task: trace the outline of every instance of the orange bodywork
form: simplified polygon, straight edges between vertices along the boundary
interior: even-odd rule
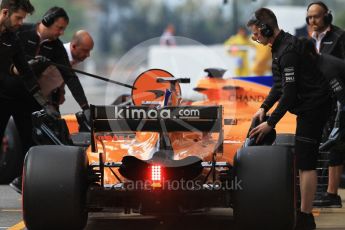
[[[270,87],[241,79],[232,79],[210,78],[207,77],[199,81],[197,86],[198,92],[205,96],[205,100],[192,103],[192,105],[199,106],[222,105],[224,122],[223,127],[224,135],[223,152],[217,155],[217,161],[225,161],[233,164],[234,156],[236,152],[244,143],[251,121],[253,115],[258,109],[270,90]],[[156,150],[156,145],[158,138],[158,134],[151,132],[137,132],[133,137],[129,137],[112,135],[96,137],[99,152],[105,153],[105,161],[112,162],[121,162],[122,158],[127,155],[132,155],[143,160],[148,160]],[[168,133],[174,150],[174,160],[182,159],[188,156],[198,156],[205,161],[210,161],[218,140],[219,135],[214,134],[173,132],[175,133]],[[150,72],[142,74],[142,78],[139,76],[135,83],[136,88],[132,92],[132,97],[135,104],[138,105],[140,100],[157,100],[157,95],[152,98],[153,94],[148,92],[148,90],[157,89],[163,91],[169,86],[169,83],[158,84]],[[288,113],[284,117],[278,124],[276,128],[277,133],[295,133],[295,116]],[[78,131],[78,125],[74,115],[66,115],[64,117],[69,128],[70,133],[74,133]],[[110,170],[105,169],[104,183],[108,184],[117,181]],[[90,147],[87,152],[90,163],[99,161],[99,153],[93,153]],[[153,76],[166,77],[172,77],[169,73],[156,71]],[[180,93],[180,88],[177,84],[177,95],[172,96],[175,104],[179,101]],[[163,100],[164,97],[158,100]]]
[[[201,92],[205,95],[207,99],[203,101],[193,103],[193,105],[222,105],[224,109],[224,119],[229,119],[231,124],[222,126],[224,127],[224,153],[218,160],[233,163],[234,156],[236,152],[243,144],[250,126],[252,117],[261,105],[263,101],[269,93],[270,87],[253,82],[244,80],[234,79],[210,78],[205,78],[200,80],[197,88],[202,89]],[[294,133],[296,126],[296,116],[288,112],[277,125],[276,128],[277,133]]]
[[[147,102],[157,102],[162,103],[164,100],[164,96],[166,92],[166,89],[171,89],[171,84],[168,82],[157,82],[157,78],[161,78],[174,79],[173,75],[166,71],[159,69],[151,69],[144,72],[138,76],[133,85],[132,95],[132,100],[134,105],[141,105]],[[181,89],[178,83],[173,83],[174,87],[174,93],[172,93],[170,103],[174,105],[180,104],[181,96]]]

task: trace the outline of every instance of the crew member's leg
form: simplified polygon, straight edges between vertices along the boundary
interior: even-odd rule
[[[10,107],[11,103],[10,101],[0,98],[0,106],[1,110],[0,115],[0,138],[1,144],[4,137],[4,133],[8,122],[12,112]]]
[[[327,193],[333,195],[337,195],[339,186],[340,185],[341,175],[343,171],[344,156],[345,148],[345,139],[343,134],[340,134],[340,139],[334,148],[332,148],[330,153],[329,170],[329,177]],[[340,197],[339,200],[340,204],[337,205],[341,205],[341,202]],[[331,203],[328,205],[332,205],[332,201]]]
[[[32,138],[32,121],[31,117],[32,111],[31,106],[32,105],[28,104],[28,101],[20,102],[18,100],[17,104],[18,108],[14,110],[13,117],[14,120],[16,124],[16,126],[19,132],[18,132],[22,142],[23,154],[23,156],[25,156],[30,147],[34,146],[34,142]]]
[[[297,167],[299,171],[300,181],[301,205],[297,218],[296,230],[299,229],[307,230],[316,228],[315,222],[312,213],[313,201],[317,186],[317,176],[316,169],[318,150],[322,134],[323,127],[328,117],[327,105],[324,111],[309,111],[297,117],[296,142],[295,147]]]
[[[342,208],[342,203],[341,198],[338,194],[338,190],[340,183],[343,170],[344,159],[345,153],[345,112],[341,111],[339,115],[339,120],[340,128],[339,139],[336,145],[331,150],[329,156],[329,173],[327,193],[324,194],[319,202],[316,203],[317,206],[326,207],[335,207]]]
[[[33,130],[32,124],[31,113],[32,115],[33,101],[29,96],[27,99],[18,99],[14,104],[15,108],[13,108],[14,112],[13,113],[13,118],[15,122],[21,141],[22,145],[23,156],[21,162],[18,162],[18,164],[23,165],[23,161],[27,152],[30,148],[31,147],[35,145],[35,144],[32,137],[32,128]],[[19,193],[21,193],[22,189],[22,179],[21,175],[17,175],[19,176],[13,180],[10,184],[10,185],[13,189]]]

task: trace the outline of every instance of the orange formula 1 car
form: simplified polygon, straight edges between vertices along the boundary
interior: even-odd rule
[[[259,146],[251,146],[254,142],[250,140],[245,141],[252,114],[256,111],[262,99],[268,92],[268,87],[254,87],[254,83],[246,82],[241,79],[225,80],[213,76],[209,77],[209,83],[200,82],[196,89],[208,97],[206,101],[185,104],[182,97],[180,83],[189,83],[189,79],[178,79],[163,70],[156,69],[146,71],[139,76],[133,85],[131,105],[91,106],[91,126],[85,122],[85,118],[80,113],[75,117],[67,116],[57,122],[38,111],[34,116],[34,137],[39,145],[30,149],[24,162],[23,179],[23,209],[25,225],[30,229],[40,229],[46,226],[54,226],[58,229],[82,229],[86,224],[88,212],[102,211],[104,209],[118,211],[120,207],[125,213],[138,212],[144,215],[168,215],[184,213],[211,207],[233,207],[236,225],[244,229],[254,229],[258,226],[263,229],[293,229],[296,204],[295,193],[295,176],[293,152],[290,146],[267,139]],[[285,124],[277,129],[293,132],[294,128]]]
[[[223,75],[226,71],[222,69],[206,69],[208,76],[200,80],[199,81],[197,86],[194,90],[203,94],[206,96],[206,100],[198,102],[194,102],[193,105],[222,105],[224,109],[224,123],[229,125],[224,125],[224,147],[227,154],[223,156],[223,160],[233,163],[233,159],[237,149],[241,147],[246,139],[247,131],[252,121],[252,117],[261,105],[269,92],[272,79],[271,77],[242,77],[227,79],[223,79]],[[276,127],[277,133],[291,134],[295,132],[295,123],[296,116],[289,113],[287,113]]]

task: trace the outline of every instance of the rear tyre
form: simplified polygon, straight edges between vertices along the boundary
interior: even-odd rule
[[[234,165],[234,171],[235,179],[239,182],[241,186],[235,189],[233,195],[234,218],[237,229],[269,229],[290,230],[294,228],[296,206],[295,191],[295,172],[293,152],[290,147],[278,146],[253,146],[240,149],[236,155]]]
[[[85,208],[87,185],[87,169],[88,163],[86,154],[83,148],[72,146],[35,146],[30,149],[25,159],[23,173],[23,218],[28,229],[83,229],[86,224],[88,214]]]

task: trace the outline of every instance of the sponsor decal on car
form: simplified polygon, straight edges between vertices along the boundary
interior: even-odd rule
[[[174,110],[166,108],[160,109],[150,108],[146,109],[142,108],[131,108],[117,107],[118,106],[114,107],[114,115],[115,119],[162,119],[183,118],[199,118],[200,116],[200,111],[197,109],[188,108],[178,109],[174,109]]]

